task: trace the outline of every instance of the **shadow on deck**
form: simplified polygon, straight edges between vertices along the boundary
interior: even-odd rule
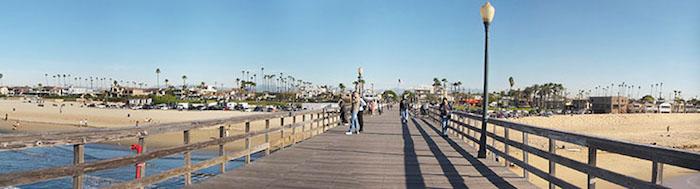
[[[476,159],[476,150],[462,142],[457,138],[442,137],[438,134],[439,124],[418,118],[414,118],[406,124],[401,124],[397,111],[390,111],[380,116],[365,116],[365,133],[349,136],[345,135],[346,126],[337,127],[294,146],[258,160],[249,165],[195,184],[187,188],[537,188],[496,161],[489,159]]]

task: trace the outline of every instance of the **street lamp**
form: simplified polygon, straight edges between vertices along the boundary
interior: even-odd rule
[[[482,117],[481,124],[482,122],[481,130],[480,139],[479,143],[478,158],[486,158],[486,139],[488,115],[487,106],[488,108],[488,30],[489,26],[493,20],[495,12],[495,8],[487,1],[480,9],[480,13],[482,17],[485,31],[485,42],[484,65],[484,81],[482,103]]]
[[[362,67],[358,67],[357,71],[358,75],[358,81],[357,79],[358,85],[357,89],[359,90],[358,92],[362,97],[363,93],[363,83],[361,82],[362,80],[363,69]]]

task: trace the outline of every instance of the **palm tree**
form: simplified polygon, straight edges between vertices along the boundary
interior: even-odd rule
[[[433,86],[435,91],[439,90],[438,89],[438,87],[440,87],[442,85],[439,79],[437,78],[433,78],[433,82],[432,86]]]
[[[662,97],[663,87],[663,82],[660,83],[659,94],[659,99],[663,98]]]
[[[160,83],[159,83],[160,81],[159,76],[161,72],[161,71],[158,67],[155,71],[155,72],[157,76],[157,88],[160,88]]]
[[[262,88],[262,85],[265,85],[266,84],[265,80],[266,82],[266,75],[264,73],[264,67],[261,67],[261,75],[263,78],[262,84],[261,86]],[[265,91],[265,88],[263,88],[263,91]]]
[[[443,84],[442,83],[443,89],[444,90],[446,91],[444,91],[446,94],[447,90],[447,84],[448,80],[445,78],[444,78],[441,80]]]
[[[188,76],[184,75],[181,77],[183,81],[183,89],[186,89],[186,83],[187,77]]]
[[[163,81],[165,82],[165,87],[168,88],[169,84],[169,80],[167,78]]]
[[[512,86],[513,87],[515,83],[513,77],[512,76],[508,78],[510,89],[511,90],[512,90]]]
[[[66,74],[62,74],[63,80],[63,87],[66,87],[66,76],[67,78]]]
[[[253,74],[253,76],[252,79],[253,77],[252,81],[257,83],[257,74]],[[256,90],[257,90],[257,89],[256,88]]]
[[[345,90],[346,86],[342,83],[341,83],[337,86],[340,88],[341,92],[341,94],[343,94]]]
[[[455,84],[457,84],[457,90],[458,92],[461,91],[461,85],[464,84],[460,81],[459,81]]]
[[[4,75],[1,73],[0,74],[0,87],[2,84],[2,79]]]

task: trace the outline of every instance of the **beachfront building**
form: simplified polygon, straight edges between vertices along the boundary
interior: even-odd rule
[[[628,106],[628,99],[623,96],[601,96],[597,97],[589,97],[592,105],[592,113],[626,113]]]
[[[92,89],[84,88],[75,87],[71,87],[66,90],[65,90],[64,94],[71,95],[81,95],[86,94],[93,93],[93,91]]]
[[[421,99],[427,99],[429,95],[433,94],[434,92],[432,87],[417,87],[419,88],[414,88],[413,90],[416,98]]]
[[[138,106],[151,105],[153,102],[154,101],[150,98],[130,98],[132,99],[128,99],[128,101],[127,105],[132,106]]]
[[[589,100],[590,99],[574,99],[570,101],[572,102],[567,103],[567,106],[569,110],[576,111],[576,112],[581,111],[586,111],[590,110],[592,105],[591,104]]]
[[[644,113],[645,111],[645,104],[644,104],[640,102],[632,102],[628,104],[628,113]]]

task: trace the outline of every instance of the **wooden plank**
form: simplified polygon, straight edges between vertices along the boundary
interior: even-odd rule
[[[556,141],[552,138],[548,138],[548,152],[550,156],[556,154]],[[548,158],[548,164],[549,164],[548,168],[548,172],[551,177],[556,177],[556,169],[555,165],[556,165],[554,160],[550,158]],[[555,187],[554,183],[551,180],[549,183],[549,189],[554,189]]]
[[[246,153],[245,158],[245,164],[250,164],[251,160],[251,156],[249,152],[250,152],[251,148],[251,139],[249,136],[246,136],[245,141],[245,149],[248,153]],[[245,131],[246,135],[248,135],[249,132],[250,134],[250,122],[246,122],[245,125]]]
[[[597,162],[597,149],[594,147],[588,147],[588,165],[592,167],[598,167],[596,166]],[[596,187],[596,185],[595,176],[589,173],[587,175],[587,183],[588,189],[595,189]]]
[[[226,161],[222,161],[219,167],[219,172],[221,173],[225,173],[226,169]],[[224,138],[225,136],[225,129],[223,125],[219,127],[219,138]],[[224,144],[220,144],[219,147],[218,152],[219,150],[219,156],[223,156],[225,155],[225,151]],[[267,137],[267,133],[269,132],[266,132],[266,139]],[[266,129],[269,129],[269,127],[266,127]]]
[[[191,150],[188,150],[184,151],[184,168],[188,170],[191,170]],[[185,185],[191,185],[192,181],[191,173],[192,172],[188,171],[184,173],[184,179]],[[189,130],[185,130],[184,132],[183,130],[183,144],[186,145],[190,143],[190,134]]]
[[[270,138],[269,133],[271,132],[265,132],[265,143],[270,143]],[[270,129],[270,121],[271,120],[267,119],[265,121],[265,129],[268,130]],[[271,149],[268,147],[265,151],[266,156],[269,155],[270,155]]]
[[[73,146],[74,158],[73,164],[76,165],[84,163],[84,145],[82,144],[77,144]],[[73,178],[73,188],[76,189],[81,189],[83,188],[83,184],[84,176],[82,172],[78,172]]]

